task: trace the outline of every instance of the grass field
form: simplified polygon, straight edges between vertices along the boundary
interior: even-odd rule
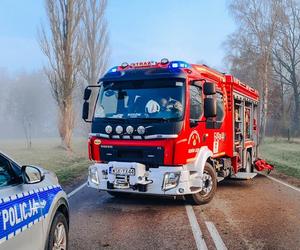
[[[300,179],[300,140],[294,140],[288,143],[287,139],[282,139],[266,138],[264,143],[260,147],[260,156],[265,159],[271,163],[275,165],[276,170],[290,176],[293,176]]]
[[[27,164],[40,166],[53,171],[57,174],[61,184],[65,185],[80,176],[87,173],[87,169],[90,164],[87,153],[87,140],[83,138],[81,139],[77,138],[73,140],[73,153],[69,153],[60,146],[60,140],[57,138],[51,138],[47,139],[33,139],[32,145],[32,149],[26,149],[24,140],[0,140],[0,150],[8,155],[22,165]]]

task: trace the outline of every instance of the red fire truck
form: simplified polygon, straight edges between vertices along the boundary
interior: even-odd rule
[[[83,119],[91,123],[91,132],[88,145],[90,158],[94,163],[89,169],[88,185],[93,188],[106,191],[115,196],[131,193],[177,196],[183,196],[196,204],[203,204],[209,202],[213,197],[216,191],[218,181],[228,178],[251,179],[257,174],[253,172],[258,151],[258,109],[259,95],[257,90],[241,82],[231,75],[221,73],[204,65],[189,64],[183,61],[171,61],[163,59],[159,62],[125,63],[110,70],[99,80],[98,84],[87,87],[84,94]],[[265,169],[265,164],[260,164],[260,170]]]

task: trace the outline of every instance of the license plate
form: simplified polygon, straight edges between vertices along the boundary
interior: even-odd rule
[[[135,174],[135,169],[133,168],[112,168],[111,173],[117,175],[125,175],[134,176]]]

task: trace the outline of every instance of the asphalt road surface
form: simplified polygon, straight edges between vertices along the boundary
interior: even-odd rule
[[[82,249],[86,250],[95,249],[227,249],[300,249],[300,191],[269,179],[263,176],[259,176],[247,181],[231,180],[219,183],[216,195],[209,204],[201,206],[190,206],[185,201],[161,198],[139,197],[125,198],[127,199],[114,198],[105,192],[99,192],[86,186],[75,191],[70,198],[71,215],[70,236],[70,249]]]

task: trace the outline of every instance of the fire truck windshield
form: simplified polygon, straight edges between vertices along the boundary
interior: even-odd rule
[[[129,119],[151,119],[174,120],[179,120],[183,118],[184,106],[184,91],[185,81],[182,79],[167,79],[163,80],[143,80],[120,82],[122,81],[110,82],[104,82],[101,87],[95,109],[94,118]]]

